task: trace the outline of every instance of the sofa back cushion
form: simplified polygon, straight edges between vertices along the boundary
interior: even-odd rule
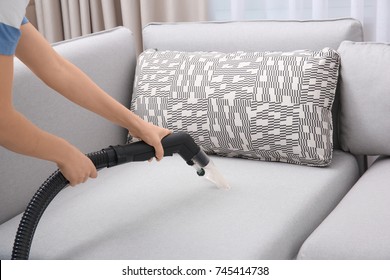
[[[341,42],[345,40],[358,41],[363,41],[363,33],[361,24],[357,21],[353,19],[336,19],[332,20],[284,21],[271,20],[244,22],[215,22],[193,23],[180,23],[166,24],[154,23],[145,27],[143,31],[144,48],[148,49],[186,51],[217,51],[224,52],[247,51],[290,51],[306,49],[311,50],[318,50],[328,47],[337,49]],[[333,113],[334,131],[338,132],[338,93],[336,96],[332,111]],[[334,147],[339,149],[338,133],[334,133]]]
[[[49,132],[64,138],[86,153],[101,149],[108,146],[123,143],[126,139],[127,131],[118,127],[98,116],[83,109],[67,100],[49,88],[42,82],[25,66],[17,59],[15,65],[15,76],[13,93],[15,108],[39,127]],[[131,32],[125,28],[117,28],[84,37],[58,43],[53,47],[61,54],[84,71],[101,87],[118,100],[128,106],[133,79],[136,62],[136,56]],[[55,164],[16,154],[0,147],[0,223],[18,214],[24,210],[32,196],[42,183],[56,168]]]
[[[338,50],[341,57],[340,82],[341,94],[341,119],[340,134],[342,149],[356,154],[375,155],[390,155],[390,48],[390,44],[361,42],[357,43],[353,42],[343,42]]]

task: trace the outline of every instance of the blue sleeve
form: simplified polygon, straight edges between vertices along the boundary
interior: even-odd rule
[[[25,17],[26,8],[30,0],[11,0],[13,1],[0,0],[0,54],[5,55],[12,55],[15,53],[16,47],[20,38],[21,34],[20,28],[21,24],[27,23],[28,21]]]
[[[17,44],[21,35],[21,33],[19,29],[15,27],[8,25],[4,23],[0,22],[0,54],[5,55],[11,55],[15,54]],[[27,18],[25,16],[20,24],[23,25],[29,22]]]
[[[21,25],[23,25],[29,22],[29,21],[25,16],[22,21]]]
[[[21,31],[17,28],[11,26],[0,22],[0,54],[5,55],[11,55],[15,54],[16,47],[18,42],[21,35]]]

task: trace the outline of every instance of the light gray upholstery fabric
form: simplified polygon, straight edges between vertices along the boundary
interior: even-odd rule
[[[213,157],[213,161],[233,187],[228,191],[220,190],[203,178],[197,176],[194,169],[190,167],[178,156],[164,158],[160,163],[133,163],[99,171],[99,177],[77,187],[64,189],[47,208],[38,227],[31,251],[30,259],[218,259],[290,259],[295,257],[302,243],[337,204],[358,178],[358,170],[355,158],[349,154],[337,150],[329,168],[306,167],[289,164],[217,157]],[[0,225],[0,259],[10,258],[14,236],[20,216]]]
[[[220,22],[161,24],[156,23],[146,26],[143,31],[144,49],[153,48],[159,50],[196,51],[218,51],[223,52],[246,51],[288,51],[306,49],[317,51],[326,47],[337,49],[342,41],[346,40],[355,41],[363,41],[363,32],[361,24],[357,20],[351,19],[335,19],[333,20],[284,21],[272,20],[241,22]],[[338,130],[338,118],[339,98],[337,93],[333,107],[334,147],[339,149]]]
[[[298,259],[390,259],[390,189],[389,185],[390,179],[390,157],[378,159],[360,179],[356,184],[336,208],[304,243],[298,255]]]
[[[361,43],[349,42],[343,42],[338,49],[341,57],[340,81],[341,93],[341,112],[340,116],[341,120],[341,140],[342,148],[355,154],[380,155],[390,155],[390,78],[390,44],[359,42]]]
[[[361,25],[359,22],[353,19],[336,19],[334,20],[285,21],[270,20],[243,22],[219,22],[163,24],[153,23],[145,27],[143,31],[144,49],[155,48],[162,50],[197,51],[201,50],[206,51],[212,51],[231,52],[239,50],[246,51],[288,51],[306,49],[319,50],[325,47],[337,48],[343,40],[360,41],[364,40]]]
[[[103,148],[107,146],[125,142],[126,136],[126,131],[68,101],[44,85],[30,70],[17,60],[15,65],[14,102],[16,108],[29,119],[42,129],[65,138],[83,151],[88,152]],[[104,89],[115,98],[127,106],[130,104],[130,90],[132,85],[136,61],[134,45],[131,32],[123,27],[99,33],[82,38],[63,42],[56,45],[55,49],[83,70]],[[56,168],[54,164],[18,155],[0,147],[0,176],[1,180],[0,191],[0,223],[22,212],[29,200],[42,182]]]

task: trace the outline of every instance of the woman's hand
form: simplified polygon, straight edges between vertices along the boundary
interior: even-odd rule
[[[150,123],[143,120],[134,114],[132,114],[132,121],[128,128],[129,132],[133,137],[138,138],[142,140],[149,145],[154,147],[155,151],[155,156],[158,162],[162,159],[164,155],[164,151],[162,146],[161,141],[164,137],[172,133],[169,129],[163,128]]]
[[[57,163],[58,168],[61,172],[68,181],[71,186],[74,186],[78,184],[86,182],[88,178],[97,178],[97,172],[96,168],[90,159],[81,152],[72,146],[71,149],[67,155],[67,156],[61,159]]]

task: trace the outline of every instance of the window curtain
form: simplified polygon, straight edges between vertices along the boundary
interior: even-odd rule
[[[324,19],[331,18],[350,17],[358,19],[363,25],[365,37],[365,41],[373,41],[390,42],[390,0],[210,0],[210,9],[211,19],[216,20],[243,20],[266,19],[295,19],[299,20],[310,19]]]
[[[31,0],[27,12],[28,18],[50,42],[55,42],[121,25],[125,26],[132,30],[138,43],[138,51],[142,50],[141,43],[141,30],[147,23],[155,21],[172,21],[238,20],[275,19],[317,19],[351,17],[358,19],[363,25],[366,41],[375,41],[390,42],[390,0],[385,0]]]
[[[151,22],[204,21],[208,19],[208,15],[207,0],[102,0],[33,0],[29,3],[34,9],[30,7],[27,16],[36,19],[36,25],[38,29],[46,38],[50,42],[55,42],[119,26],[124,26],[128,28],[133,32],[138,44],[137,49],[139,53],[142,49],[142,27]]]

